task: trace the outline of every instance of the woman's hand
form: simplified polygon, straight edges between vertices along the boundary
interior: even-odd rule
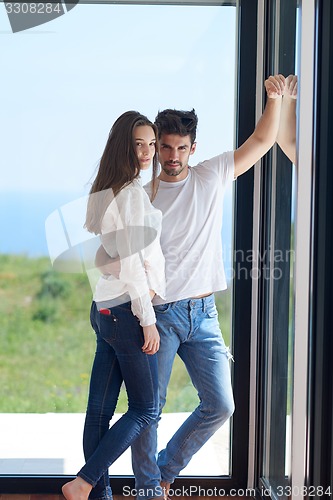
[[[298,76],[290,74],[286,79],[285,95],[287,95],[291,98],[293,99],[297,99],[298,87],[297,77]]]
[[[142,347],[142,351],[147,354],[151,355],[156,353],[158,351],[160,343],[160,337],[155,323],[151,325],[145,326],[143,328],[144,339],[144,343]]]

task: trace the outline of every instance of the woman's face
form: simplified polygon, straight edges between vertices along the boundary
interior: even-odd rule
[[[156,143],[156,139],[155,134],[153,128],[147,125],[135,127],[133,134],[134,136],[134,142],[137,155],[140,165],[140,169],[145,170],[149,168],[151,164],[153,158],[155,154]]]

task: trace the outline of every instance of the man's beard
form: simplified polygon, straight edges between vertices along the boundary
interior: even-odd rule
[[[184,170],[185,166],[181,163],[178,164],[180,168],[176,169],[175,168],[169,169],[168,167],[168,163],[164,163],[162,170],[169,176],[177,176]]]

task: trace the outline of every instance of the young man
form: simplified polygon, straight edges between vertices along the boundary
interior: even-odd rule
[[[198,392],[200,402],[198,406],[177,431],[156,459],[157,445],[157,422],[149,426],[132,445],[132,462],[136,483],[137,496],[145,500],[167,494],[170,485],[193,456],[233,413],[234,407],[229,365],[230,354],[224,343],[219,326],[213,293],[226,288],[222,257],[221,229],[223,196],[228,182],[242,174],[254,165],[275,143],[279,126],[282,97],[286,81],[282,75],[270,76],[265,83],[268,98],[264,112],[253,133],[237,150],[221,154],[194,167],[189,167],[189,160],[195,149],[197,118],[194,110],[187,112],[172,110],[166,110],[159,113],[156,119],[160,140],[159,160],[162,168],[157,193],[152,204],[163,212],[161,244],[166,261],[166,301],[156,296],[153,301],[160,335],[160,348],[158,352],[160,406],[161,412],[165,403],[167,389],[175,356],[179,355],[185,364],[194,386]]]

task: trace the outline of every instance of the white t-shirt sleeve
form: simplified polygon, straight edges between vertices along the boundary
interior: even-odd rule
[[[228,151],[212,158],[204,161],[200,163],[194,168],[199,168],[198,172],[200,172],[204,175],[210,176],[212,178],[219,177],[221,182],[223,186],[227,186],[234,178],[234,151]]]

